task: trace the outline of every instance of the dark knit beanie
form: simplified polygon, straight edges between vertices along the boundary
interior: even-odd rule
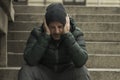
[[[50,25],[48,24],[54,21],[57,21],[63,24],[64,26],[66,22],[66,14],[67,16],[65,9],[61,3],[54,3],[52,4],[47,7],[45,16],[47,25]]]

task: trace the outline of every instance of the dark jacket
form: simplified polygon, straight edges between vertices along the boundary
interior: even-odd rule
[[[24,51],[24,58],[27,63],[28,64],[32,66],[36,65],[41,64],[45,65],[55,71],[61,71],[72,65],[74,65],[76,67],[82,67],[86,62],[88,58],[87,51],[85,47],[85,42],[83,36],[83,34],[78,27],[77,27],[72,19],[70,19],[70,23],[71,27],[70,32],[62,35],[60,40],[58,41],[53,40],[50,36],[44,33],[43,26],[42,26],[38,28],[34,28],[31,33],[29,39],[28,39],[26,47]]]

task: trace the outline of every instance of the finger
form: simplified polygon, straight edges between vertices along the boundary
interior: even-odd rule
[[[70,27],[70,20],[68,15],[67,13],[66,20],[66,24],[68,30]]]
[[[69,23],[69,17],[67,13],[66,19],[66,23]]]

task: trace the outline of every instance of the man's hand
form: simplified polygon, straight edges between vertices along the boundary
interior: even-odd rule
[[[66,23],[64,27],[64,31],[63,34],[68,33],[70,30],[70,20],[68,14],[66,17]]]
[[[44,17],[44,26],[43,26],[46,34],[50,35],[50,31],[48,25],[46,23],[46,19]]]

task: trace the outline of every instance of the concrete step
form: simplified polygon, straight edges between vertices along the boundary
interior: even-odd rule
[[[65,7],[68,13],[73,14],[71,13],[78,14],[120,14],[120,7],[94,7],[80,6],[75,6],[77,5],[72,6],[68,6],[66,5]],[[14,6],[16,13],[45,13],[46,6],[34,6],[20,5],[16,5]]]
[[[113,79],[118,80],[120,79],[119,77],[120,77],[119,74],[120,76],[120,70],[118,69],[106,69],[108,68],[104,69],[98,69],[100,68],[96,69],[98,68],[94,69],[95,68],[91,69],[88,69],[90,73],[91,77],[91,80],[115,80]]]
[[[84,37],[86,41],[120,41],[120,32],[84,32]],[[8,34],[8,40],[27,40],[30,34],[30,31],[9,31]]]
[[[89,54],[88,60],[86,64],[88,66],[86,67],[93,68],[120,68],[120,55],[116,54],[118,55],[110,54]]]
[[[119,50],[120,46],[120,42],[86,42],[86,46],[89,54],[120,54],[120,48]],[[24,40],[8,40],[8,52],[19,53],[23,53],[24,49],[25,49],[26,41]]]
[[[90,68],[120,68],[120,54],[112,55],[114,54],[105,54],[107,55],[103,54],[89,54],[88,60],[86,64],[87,67]],[[8,53],[8,66],[11,67],[18,67],[23,65],[21,64],[24,64],[25,63],[23,59],[23,54],[21,53],[18,54],[14,53]]]
[[[71,14],[73,15],[69,15],[74,19],[76,20],[74,21],[81,22],[120,22],[120,15],[118,14],[106,14],[108,15],[104,14],[86,14],[88,15],[83,14],[79,15],[81,14]],[[33,14],[32,14],[28,13],[30,14],[26,13],[22,13],[20,14],[16,14],[15,17],[15,21],[38,21],[42,22],[43,20],[44,14],[38,14],[40,13],[36,14],[35,13]]]
[[[101,32],[120,32],[120,25],[119,27],[120,23],[120,22],[91,22],[93,23],[89,22],[76,22],[76,25],[84,32],[85,31],[94,32],[92,31]],[[38,27],[43,23],[41,22],[37,21],[39,22],[35,21],[36,22],[32,21],[34,22],[22,21],[15,21],[14,23],[10,22],[12,23],[9,22],[9,28],[8,26],[9,29],[7,30],[12,31],[31,31],[34,27]]]
[[[86,41],[107,41],[105,42],[109,41],[107,42],[112,41],[120,41],[120,33],[118,32],[84,32],[84,37]]]
[[[0,67],[0,80],[17,80],[18,72],[18,70],[21,68],[17,67]]]
[[[23,53],[19,53],[15,54],[16,53],[9,53],[8,51],[8,66],[11,67],[18,67],[22,66],[25,62],[23,58]]]
[[[36,22],[30,22],[26,21],[28,22],[24,21],[16,21],[14,22],[9,22],[9,25],[8,30],[11,31],[31,31],[34,27],[38,27],[43,23],[38,21],[39,22],[35,21]]]
[[[120,54],[120,48],[119,50],[120,46],[120,42],[86,42],[86,47],[87,49],[89,54]]]
[[[119,80],[120,78],[119,74],[120,76],[120,69],[110,69],[106,68],[108,69],[103,68],[105,69],[101,68],[88,68],[89,73],[90,71],[91,80]],[[1,77],[2,75],[1,80],[17,80],[18,71],[20,70],[20,67],[8,67],[4,68],[0,68],[0,75]]]

